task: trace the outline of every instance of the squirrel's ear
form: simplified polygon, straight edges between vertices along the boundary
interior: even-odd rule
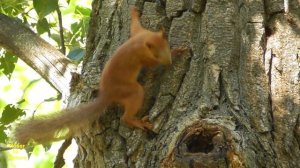
[[[167,34],[166,36],[165,28],[163,27],[161,27],[160,33],[161,31],[161,36],[165,39],[167,39]]]

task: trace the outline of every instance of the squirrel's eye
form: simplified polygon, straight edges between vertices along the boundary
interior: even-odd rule
[[[150,43],[146,43],[146,46],[150,49],[154,48],[152,47],[154,46]]]

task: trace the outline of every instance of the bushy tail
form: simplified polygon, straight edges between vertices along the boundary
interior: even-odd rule
[[[15,137],[18,142],[22,144],[26,144],[29,140],[33,140],[34,142],[41,143],[49,142],[54,141],[65,138],[72,135],[77,132],[82,128],[98,118],[105,107],[103,103],[97,99],[98,100],[80,106],[72,109],[67,109],[55,114],[44,116],[37,117],[33,120],[26,120],[22,122],[15,130]]]

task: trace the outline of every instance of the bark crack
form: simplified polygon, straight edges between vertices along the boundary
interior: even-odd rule
[[[271,122],[271,133],[270,131],[272,139],[274,142],[274,122],[273,109],[272,94],[272,73],[273,59],[274,55],[271,49],[271,57],[269,61],[269,70],[267,74],[268,76],[269,93],[269,97],[270,109]]]
[[[300,124],[299,126],[300,122],[300,116],[298,113],[296,123],[294,127],[294,134],[296,135],[294,135],[296,139],[296,141],[298,144],[299,147],[300,145]]]

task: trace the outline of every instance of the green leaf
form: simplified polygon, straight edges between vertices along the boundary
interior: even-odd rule
[[[72,41],[71,39],[70,44],[74,45],[75,44],[79,42],[79,41],[83,42],[83,40],[86,36],[86,31],[87,31],[86,29],[88,25],[88,20],[90,19],[86,17],[82,19],[81,18],[80,22],[71,24],[72,36]]]
[[[78,32],[82,25],[82,22],[78,22],[80,23],[75,23],[71,24],[71,26],[72,34],[76,34]]]
[[[78,0],[69,0],[67,8],[63,9],[62,12],[63,15],[72,14],[74,14],[76,6],[78,5],[78,1],[77,3]]]
[[[45,152],[49,151],[50,149],[52,144],[42,144],[42,145],[44,148]]]
[[[4,133],[5,127],[3,126],[4,125],[0,126],[0,143],[5,143],[5,142],[8,138],[5,132]]]
[[[33,4],[34,8],[36,11],[39,17],[39,18],[43,18],[47,15],[54,11],[55,11],[58,6],[58,0],[33,0]]]
[[[72,60],[76,61],[80,61],[83,57],[85,54],[85,50],[80,48],[76,48],[76,49],[71,50],[67,56],[69,58]]]
[[[34,149],[34,146],[32,145],[26,145],[25,149],[28,155],[28,157],[30,157]]]
[[[51,33],[50,37],[58,43],[56,44],[61,44],[61,39],[59,34],[55,33]]]
[[[15,63],[17,62],[18,58],[19,57],[14,56],[12,53],[8,52],[6,52],[4,56],[5,57],[0,57],[0,70],[2,70],[2,72],[6,75],[8,79],[10,79],[13,71],[14,71],[15,67]]]
[[[30,90],[32,90],[30,89],[36,85],[34,84],[36,84],[40,81],[41,81],[42,78],[38,78],[40,79],[35,79],[30,81],[25,87],[24,89],[24,93],[25,93]]]
[[[3,168],[7,168],[8,167],[8,163],[6,162],[8,162],[7,155],[5,152],[0,152],[0,163]]]
[[[50,102],[58,100],[58,97],[50,97],[52,98],[44,99],[44,102]]]
[[[89,17],[91,12],[91,9],[78,6],[76,6],[75,10],[75,14],[78,14],[83,15]]]
[[[0,122],[5,125],[9,124],[13,122],[18,118],[21,116],[25,115],[25,112],[21,109],[17,108],[13,105],[9,104],[10,105],[7,105],[4,109],[2,113],[2,115],[0,119]]]
[[[16,103],[19,105],[27,101],[24,99],[21,100]]]
[[[46,18],[45,18],[38,20],[37,25],[36,29],[37,27],[37,32],[40,34],[42,34],[46,32],[50,33],[50,27],[48,22]]]

